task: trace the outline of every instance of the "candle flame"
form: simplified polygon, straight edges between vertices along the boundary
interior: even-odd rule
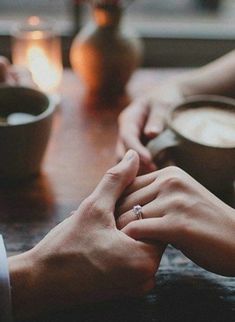
[[[56,90],[59,85],[61,78],[61,71],[58,67],[53,65],[53,63],[49,61],[45,52],[43,49],[35,45],[30,47],[27,52],[27,58],[29,70],[31,71],[33,80],[41,89],[47,92],[51,92],[55,90]]]

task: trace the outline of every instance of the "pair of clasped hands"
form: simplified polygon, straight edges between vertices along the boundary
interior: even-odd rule
[[[92,194],[84,200],[76,211],[69,215],[67,219],[53,229],[41,242],[28,252],[9,258],[9,264],[14,314],[19,318],[36,315],[47,311],[72,307],[82,304],[128,296],[141,296],[153,288],[155,284],[155,276],[163,253],[168,243],[179,249],[194,262],[208,270],[225,275],[235,275],[235,211],[217,198],[183,171],[175,167],[170,167],[157,171],[146,150],[137,139],[139,135],[136,131],[146,124],[145,130],[149,132],[149,137],[154,136],[162,126],[160,122],[157,132],[146,121],[149,109],[143,109],[143,102],[134,104],[135,114],[131,105],[120,117],[120,139],[118,145],[118,152],[122,160],[115,166],[108,170]],[[142,205],[142,219],[138,218],[132,209],[137,205]],[[127,118],[138,116],[138,110],[141,115],[142,122],[129,122]],[[6,67],[3,62],[1,67],[11,79],[16,79],[9,74],[10,66]],[[132,149],[128,150],[128,140],[131,136],[134,140],[130,143],[138,153]],[[128,134],[125,138],[125,122],[129,123]],[[144,168],[146,172],[153,171],[145,175],[137,176]],[[175,100],[178,94],[173,90],[171,92]],[[129,126],[133,124],[139,124],[136,128]],[[162,118],[158,115],[158,121]]]
[[[139,156],[135,151],[129,150],[120,163],[108,170],[92,194],[81,203],[80,207],[64,221],[53,229],[42,241],[31,250],[23,254],[10,258],[9,262],[14,308],[16,316],[33,315],[52,310],[61,309],[98,301],[123,297],[134,297],[143,295],[155,286],[155,276],[165,247],[169,243],[178,248],[192,260],[206,269],[222,274],[231,275],[235,273],[234,254],[234,219],[229,207],[224,204],[183,171],[172,167],[137,177],[139,166]],[[142,205],[143,219],[138,220],[133,211],[133,206],[138,204]]]

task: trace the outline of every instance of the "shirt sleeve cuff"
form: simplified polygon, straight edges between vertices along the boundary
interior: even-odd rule
[[[9,273],[8,262],[5,248],[3,239],[1,235],[0,236],[0,322],[13,322],[12,313],[11,295],[10,278]]]

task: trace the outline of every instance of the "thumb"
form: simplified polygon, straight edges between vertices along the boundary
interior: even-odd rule
[[[164,127],[164,118],[163,113],[158,109],[162,107],[157,108],[159,107],[155,106],[150,109],[150,112],[144,128],[144,133],[147,138],[151,139],[155,137],[161,133],[163,131]]]
[[[124,157],[121,162],[112,168],[108,170],[99,184],[91,196],[96,200],[96,204],[101,203],[102,207],[108,210],[114,210],[116,202],[127,187],[133,182],[137,175],[139,168],[139,157],[137,153],[133,150],[129,150]]]
[[[121,230],[130,237],[136,240],[151,240],[155,242],[158,241],[166,243],[171,243],[173,235],[172,237],[173,232],[172,225],[171,225],[167,222],[166,218],[162,217],[163,218],[155,218],[145,219],[137,221],[134,221],[130,223],[125,227]]]

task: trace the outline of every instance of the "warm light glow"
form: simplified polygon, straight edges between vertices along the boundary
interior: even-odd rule
[[[37,16],[32,16],[28,18],[28,24],[32,26],[36,26],[40,24],[41,21],[39,17]]]
[[[35,83],[43,90],[47,92],[51,92],[55,90],[59,85],[61,78],[61,70],[54,65],[53,66],[53,62],[50,62],[44,50],[38,46],[34,45],[33,45],[27,49],[27,58],[28,67],[32,74],[32,77]]]
[[[42,21],[38,16],[30,16],[25,24],[23,24],[17,29],[13,39],[12,56],[14,65],[25,67],[31,72],[34,83],[43,91],[47,93],[54,93],[58,91],[62,76],[63,69],[62,64],[61,45],[60,40],[53,31],[49,23]]]

